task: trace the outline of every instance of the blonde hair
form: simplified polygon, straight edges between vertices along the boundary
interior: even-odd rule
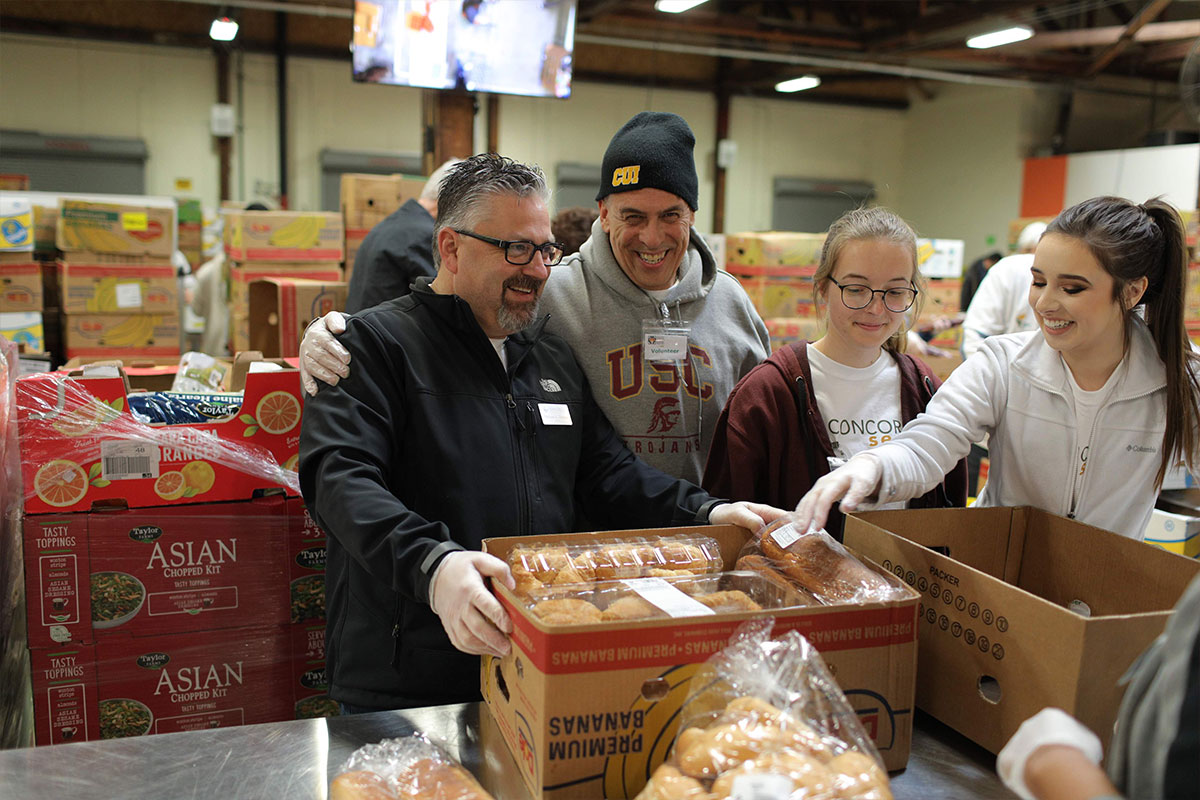
[[[843,249],[848,243],[858,241],[887,241],[901,246],[911,255],[912,265],[911,283],[918,293],[914,305],[905,313],[907,321],[920,316],[925,286],[925,282],[918,268],[916,234],[912,227],[893,211],[884,207],[863,207],[848,211],[836,220],[829,228],[822,248],[818,267],[813,279],[813,302],[819,304],[821,295],[827,292],[834,269]],[[908,328],[907,323],[884,343],[885,348],[894,352],[903,352]]]

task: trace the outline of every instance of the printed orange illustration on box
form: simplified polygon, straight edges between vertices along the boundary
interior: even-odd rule
[[[226,215],[228,255],[231,259],[239,261],[341,261],[343,256],[344,229],[340,214],[327,212],[244,211]]]
[[[94,644],[31,650],[35,715],[35,740],[38,745],[200,730],[289,719],[294,700],[287,677],[290,671],[289,632],[285,626],[262,626],[151,637],[123,636],[109,637]]]
[[[33,514],[90,509],[96,502],[122,501],[130,507],[249,499],[258,490],[283,490],[298,495],[296,476],[280,468],[297,454],[302,404],[297,370],[245,374],[244,367],[240,373],[246,387],[238,413],[207,423],[156,426],[139,422],[130,412],[125,377],[71,376],[66,373],[44,373],[23,377],[17,382],[17,405],[26,513]]]
[[[178,313],[179,304],[177,275],[171,264],[125,266],[106,264],[90,264],[61,261],[57,265],[57,273],[63,311],[69,314],[89,313],[150,314],[174,315]]]
[[[287,586],[287,512],[284,498],[274,497],[242,502],[135,509],[116,509],[61,515],[30,515],[24,525],[28,632],[30,647],[53,647],[69,642],[84,643],[119,634],[161,634],[288,622],[290,602]]]
[[[88,251],[103,253],[162,256],[170,257],[174,246],[176,221],[174,208],[137,206],[62,199],[59,206],[56,239],[58,248],[65,251]]]

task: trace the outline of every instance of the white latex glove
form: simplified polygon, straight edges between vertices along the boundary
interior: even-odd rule
[[[1101,742],[1095,734],[1063,710],[1056,708],[1046,708],[1023,722],[998,755],[997,762],[997,772],[1003,783],[1024,800],[1036,800],[1026,786],[1024,776],[1027,761],[1039,747],[1050,745],[1064,745],[1076,748],[1098,766],[1103,755]]]
[[[768,505],[746,502],[724,503],[713,508],[709,515],[709,524],[733,524],[747,529],[755,533],[766,525],[783,516],[788,512]]]
[[[877,492],[881,477],[881,470],[877,458],[862,452],[837,469],[821,477],[799,502],[796,508],[798,529],[811,530],[825,528],[829,510],[835,501],[841,500],[840,510],[845,513],[853,512],[861,502]]]
[[[516,587],[507,563],[493,556],[477,551],[456,551],[443,558],[435,571],[430,584],[430,606],[439,617],[453,645],[462,652],[477,655],[488,654],[503,656],[509,652],[511,646],[508,637],[512,630],[511,621],[498,601],[485,586],[484,577],[503,580],[511,589]]]
[[[306,330],[299,349],[299,365],[302,387],[307,394],[315,396],[318,390],[316,379],[330,385],[336,385],[339,380],[349,375],[350,354],[336,339],[334,335],[344,333],[346,326],[345,315],[337,311],[330,311],[323,317],[313,321]]]

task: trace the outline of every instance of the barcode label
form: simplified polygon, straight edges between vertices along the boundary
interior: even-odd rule
[[[753,773],[735,777],[732,783],[731,792],[729,796],[730,800],[786,800],[791,797],[796,787],[794,781],[786,775],[767,773]]]
[[[639,578],[623,580],[623,583],[648,602],[657,607],[672,617],[698,616],[715,614],[714,610],[699,602],[660,578]]]
[[[101,443],[101,475],[104,480],[146,479],[159,477],[160,450],[158,446],[145,442],[107,441]]]
[[[802,537],[795,526],[790,524],[782,527],[771,533],[771,536],[781,549],[785,549]]]

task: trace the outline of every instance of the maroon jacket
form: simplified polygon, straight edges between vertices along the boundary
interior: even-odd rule
[[[827,457],[835,455],[814,394],[806,342],[783,347],[746,375],[730,394],[716,427],[702,481],[703,487],[716,497],[765,503],[790,511],[819,477],[829,472]],[[892,353],[900,368],[901,381],[900,402],[902,423],[907,423],[924,409],[941,382],[921,360],[905,354]],[[947,475],[944,482],[924,496],[909,501],[908,508],[963,507],[967,497],[967,471],[964,459]],[[840,540],[843,516],[833,508],[826,529]]]

